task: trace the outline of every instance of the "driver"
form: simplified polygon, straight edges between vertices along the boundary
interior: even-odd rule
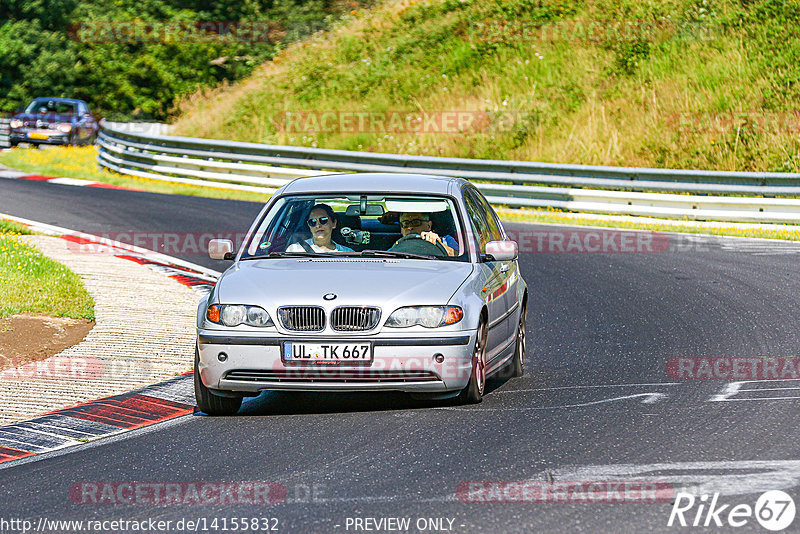
[[[401,232],[404,237],[410,234],[419,234],[421,238],[433,244],[441,243],[449,256],[457,256],[458,244],[452,236],[447,235],[442,238],[435,232],[431,231],[432,226],[432,222],[429,215],[425,213],[407,212],[401,214],[399,219],[401,227]]]

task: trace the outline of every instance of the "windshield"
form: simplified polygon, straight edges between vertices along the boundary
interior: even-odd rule
[[[54,113],[61,114],[72,114],[76,113],[76,104],[71,102],[58,101],[43,99],[37,99],[29,104],[25,111],[27,113],[46,113],[50,114]]]
[[[334,255],[343,257],[356,256],[394,257],[427,260],[468,261],[468,253],[459,216],[452,199],[440,196],[367,194],[363,193],[324,195],[313,194],[284,196],[275,202],[261,220],[245,248],[241,259],[272,257]]]

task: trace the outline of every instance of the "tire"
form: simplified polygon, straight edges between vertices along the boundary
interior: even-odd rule
[[[519,377],[523,376],[525,368],[525,362],[527,345],[526,340],[526,326],[527,304],[524,303],[520,315],[520,319],[518,327],[515,351],[514,355],[509,365],[509,377]]]
[[[211,416],[223,416],[235,414],[241,406],[243,398],[239,397],[230,398],[216,395],[208,388],[203,384],[200,378],[198,367],[199,359],[199,353],[196,347],[196,352],[194,370],[194,382],[195,398],[199,409],[203,412]]]
[[[473,349],[471,376],[467,385],[461,392],[458,397],[459,404],[476,404],[481,402],[484,394],[486,381],[486,367],[485,356],[487,336],[486,323],[482,320],[478,328],[475,345]]]

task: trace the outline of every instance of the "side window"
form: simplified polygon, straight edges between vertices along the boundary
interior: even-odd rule
[[[479,244],[480,252],[485,252],[485,245],[491,240],[491,230],[486,215],[485,211],[471,189],[467,189],[464,194],[464,198],[472,230]]]
[[[478,192],[474,192],[477,199],[482,208],[488,223],[491,241],[503,240],[502,233],[499,223],[493,210],[483,195]]]

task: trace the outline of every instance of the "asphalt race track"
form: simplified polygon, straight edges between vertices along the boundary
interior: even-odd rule
[[[754,507],[762,492],[781,489],[800,504],[800,376],[780,375],[783,379],[750,381],[733,377],[727,359],[728,379],[676,379],[676,359],[713,358],[781,358],[799,355],[800,245],[664,234],[653,239],[654,246],[622,252],[619,231],[606,231],[607,242],[597,252],[585,246],[593,230],[508,223],[522,245],[520,263],[530,291],[527,370],[524,378],[490,382],[483,403],[467,407],[411,400],[400,394],[337,394],[269,393],[247,402],[238,416],[223,419],[191,414],[172,421],[0,468],[0,517],[24,519],[141,520],[172,521],[169,532],[195,531],[175,529],[178,521],[200,521],[197,531],[232,531],[232,518],[267,518],[265,525],[283,532],[398,532],[408,518],[410,532],[766,532],[752,516],[738,529],[727,524],[729,510],[740,503]],[[244,232],[261,206],[250,203],[6,180],[0,182],[0,212],[96,234],[115,232]],[[253,481],[273,483],[277,502],[251,504],[246,495],[236,503],[199,504],[186,498],[183,503],[92,504],[91,495],[100,496],[104,483],[199,484],[243,483]],[[694,494],[698,502],[684,514],[687,522],[710,523],[706,528],[667,527],[678,491]],[[560,488],[548,498],[521,499],[522,480]],[[226,266],[189,251],[176,256],[220,270]],[[722,528],[698,506],[708,507],[716,492]],[[659,487],[658,499],[641,488]],[[788,530],[800,532],[800,518]]]

